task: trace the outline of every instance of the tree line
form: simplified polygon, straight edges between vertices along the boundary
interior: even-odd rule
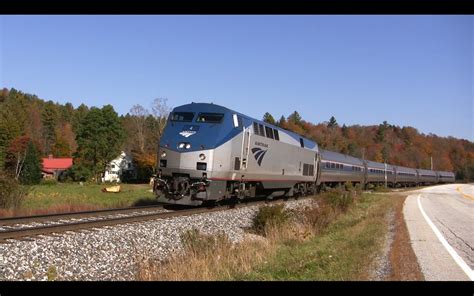
[[[346,126],[344,123],[341,127],[333,115],[328,121],[316,124],[303,120],[296,110],[287,117],[282,116],[277,120],[268,112],[264,114],[263,121],[297,133],[313,140],[322,148],[360,158],[414,168],[430,169],[432,160],[433,170],[451,171],[455,172],[457,180],[473,182],[474,178],[474,143],[464,139],[457,139],[453,137],[440,137],[430,133],[426,135],[412,127],[406,126],[402,127],[390,124],[385,121],[381,124],[373,126],[362,126],[358,125]]]
[[[40,158],[51,154],[55,157],[72,157],[74,163],[68,174],[72,180],[94,180],[99,181],[109,162],[115,158],[123,151],[132,155],[138,172],[138,180],[145,181],[151,176],[156,168],[158,143],[166,123],[170,109],[165,98],[154,99],[147,107],[139,104],[133,105],[127,114],[119,116],[111,105],[100,107],[89,107],[83,104],[75,108],[71,103],[61,104],[43,100],[34,95],[25,93],[12,88],[0,90],[0,174],[6,174],[24,183],[37,183],[41,178],[41,167]],[[263,115],[263,121],[297,133],[316,141],[321,148],[339,152],[357,157],[404,166],[429,169],[432,161],[435,170],[455,171],[458,180],[474,181],[474,143],[466,140],[420,133],[414,127],[400,127],[384,122],[378,126],[340,125],[334,117],[325,122],[316,124],[303,120],[297,110],[286,117],[282,115],[278,121],[268,112]]]
[[[138,179],[143,181],[148,179],[153,173],[156,166],[157,144],[163,130],[170,109],[167,105],[167,100],[163,98],[156,98],[148,109],[138,104],[133,106],[128,114],[119,116],[111,105],[106,105],[101,108],[87,106],[82,104],[76,108],[70,103],[62,104],[42,100],[36,96],[13,89],[3,89],[0,93],[0,173],[5,174],[23,183],[35,184],[41,180],[41,158],[50,155],[57,157],[73,157],[73,164],[67,175],[69,179],[85,181],[90,180],[100,181],[102,175],[110,161],[114,159],[123,151],[132,155],[138,170]],[[33,174],[28,182],[25,177]]]

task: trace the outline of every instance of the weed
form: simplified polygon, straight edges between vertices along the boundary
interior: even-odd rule
[[[253,220],[253,230],[258,234],[265,235],[265,230],[269,225],[278,227],[284,223],[289,219],[289,211],[285,210],[283,204],[279,204],[281,205],[267,206],[260,207],[258,211]]]

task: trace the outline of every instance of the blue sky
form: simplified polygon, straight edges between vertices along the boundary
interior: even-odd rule
[[[76,107],[81,103],[97,106],[111,103],[120,114],[124,114],[136,103],[148,107],[155,97],[167,97],[170,107],[192,102],[213,102],[258,118],[268,111],[277,118],[297,110],[305,120],[318,123],[335,116],[339,123],[367,125],[378,124],[385,120],[392,124],[415,127],[421,132],[474,140],[473,129],[473,52],[474,48],[473,16],[326,16],[0,16],[0,87],[14,88],[62,103],[71,102]]]

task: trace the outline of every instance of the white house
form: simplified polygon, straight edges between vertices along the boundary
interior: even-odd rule
[[[136,172],[131,155],[127,154],[123,150],[120,155],[109,163],[105,172],[102,178],[102,182],[120,182],[123,180],[123,176],[126,174],[130,176],[136,177]]]

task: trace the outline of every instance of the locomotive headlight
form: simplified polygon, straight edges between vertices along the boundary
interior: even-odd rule
[[[183,149],[185,147],[185,143],[179,143],[178,147],[179,149]]]
[[[188,142],[186,145],[185,143],[185,148],[188,149],[192,148],[191,147],[191,146]]]
[[[161,156],[161,158],[165,158],[167,154],[166,153],[165,151],[162,151]]]
[[[200,161],[201,160],[205,160],[206,158],[205,154],[201,153],[199,156]]]

